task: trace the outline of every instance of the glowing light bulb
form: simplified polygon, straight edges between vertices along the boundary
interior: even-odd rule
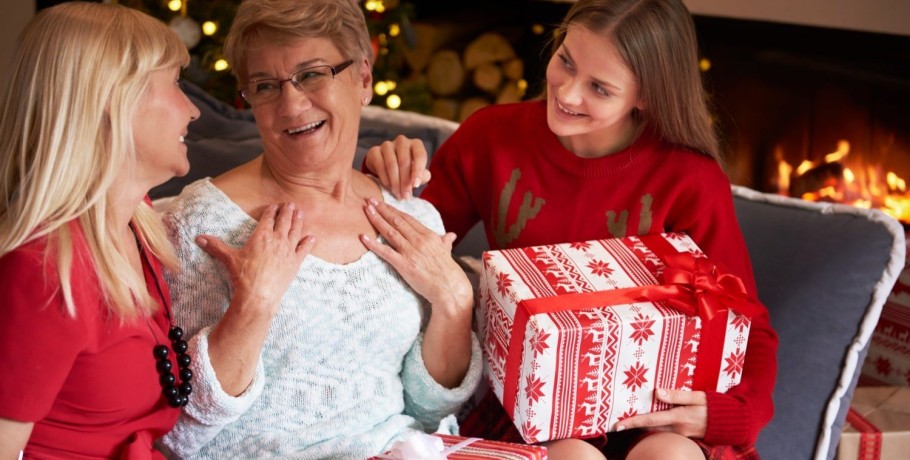
[[[380,96],[383,96],[388,93],[389,89],[388,84],[384,81],[378,81],[374,86],[374,93]]]
[[[700,59],[698,64],[699,68],[702,72],[706,72],[710,69],[712,65],[711,61],[707,58],[704,58]]]
[[[212,21],[205,21],[202,25],[202,31],[205,35],[209,36],[213,35],[217,32],[218,28],[217,24]]]
[[[396,23],[397,24],[391,24],[389,27],[389,35],[393,37],[398,36],[400,33],[400,25]]]
[[[170,0],[167,5],[170,10],[173,11],[180,11],[182,7],[183,3],[181,0]]]
[[[401,99],[398,95],[392,94],[386,100],[386,104],[388,108],[393,109],[398,109],[401,105]]]
[[[216,60],[214,64],[213,65],[214,70],[219,71],[223,71],[228,69],[229,68],[229,64],[228,63],[225,59],[221,58],[221,59]]]

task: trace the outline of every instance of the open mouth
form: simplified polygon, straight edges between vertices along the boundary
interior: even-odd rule
[[[554,98],[554,100],[558,109],[562,112],[569,115],[574,116],[584,116],[583,114],[572,111],[563,106],[558,99]]]
[[[325,124],[324,120],[312,123],[299,127],[288,129],[286,132],[291,135],[302,135],[309,134],[319,129]]]

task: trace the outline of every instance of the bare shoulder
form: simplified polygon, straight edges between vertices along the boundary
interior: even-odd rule
[[[239,166],[228,171],[212,179],[211,183],[229,198],[234,203],[249,213],[256,208],[261,207],[263,200],[260,191],[262,190],[261,183],[261,161],[257,158],[252,161]]]

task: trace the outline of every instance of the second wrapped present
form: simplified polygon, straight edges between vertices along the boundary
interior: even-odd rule
[[[724,391],[737,384],[741,376],[751,319],[761,307],[749,301],[740,278],[723,272],[711,263],[687,235],[673,233],[484,252],[480,287],[479,324],[485,357],[485,373],[492,388],[527,443],[567,438],[591,438],[610,431],[618,421],[630,416],[669,408],[653,397],[655,388]]]

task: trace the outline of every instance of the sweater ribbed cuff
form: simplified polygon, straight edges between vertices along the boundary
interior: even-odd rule
[[[749,406],[738,399],[727,394],[707,391],[708,425],[704,441],[711,445],[747,445],[752,444],[756,441],[752,437],[754,421]]]

